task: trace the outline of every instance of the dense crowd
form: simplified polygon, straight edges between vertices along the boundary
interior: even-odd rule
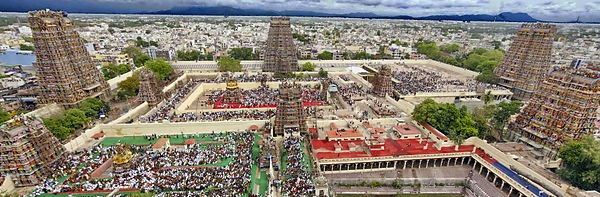
[[[301,144],[301,137],[289,137],[284,140],[283,145],[285,150],[287,154],[286,162],[287,166],[283,174],[284,178],[282,181],[282,193],[284,196],[297,197],[310,196],[314,196],[315,192],[314,185],[312,182],[312,177],[306,166],[302,163],[305,156]]]
[[[170,98],[167,99],[156,107],[156,111],[145,116],[141,116],[139,119],[143,122],[151,122],[168,119],[171,114],[171,111],[177,107],[191,92],[198,84],[205,80],[192,79],[181,88],[177,88]]]
[[[57,177],[76,176],[79,171],[62,170],[57,172],[55,177],[36,188],[32,195],[38,195],[45,193],[77,192],[84,191],[109,191],[119,188],[125,189],[130,188],[158,193],[162,192],[183,191],[163,194],[163,196],[222,196],[229,197],[240,196],[247,193],[250,180],[250,169],[252,165],[251,152],[254,134],[249,133],[229,132],[225,134],[214,134],[213,139],[222,142],[201,146],[192,146],[182,150],[170,150],[163,152],[150,151],[150,146],[132,146],[133,158],[122,170],[110,172],[111,177],[102,179],[92,179],[86,176],[81,176],[77,179],[62,183],[57,182]],[[82,158],[90,158],[89,155],[96,155],[111,154],[114,148],[98,146],[86,152],[70,157],[61,163],[70,166],[84,165],[84,168],[94,168],[96,162],[91,161],[82,163]],[[234,161],[223,165],[218,165],[226,158],[233,158]]]
[[[345,102],[352,106],[353,105],[354,105],[355,100],[359,100],[359,98],[365,98],[367,94],[368,90],[369,89],[360,86],[354,83],[349,85],[344,85],[336,84],[338,89],[337,95],[338,94],[339,94]]]
[[[249,110],[227,111],[203,112],[199,113],[198,115],[194,113],[185,113],[174,115],[168,116],[168,120],[172,122],[178,122],[201,121],[214,121],[237,120],[243,119],[246,120],[262,120],[272,118],[275,114],[275,110],[269,109],[264,111],[256,110]]]
[[[287,78],[276,78],[272,75],[265,75],[267,74],[260,75],[245,73],[244,73],[240,75],[230,75],[226,77],[221,77],[213,80],[209,82],[214,83],[224,83],[231,79],[235,80],[238,82],[262,82],[260,81],[269,82],[282,82],[288,80]],[[302,81],[318,81],[323,79],[319,77],[307,76],[300,79]]]
[[[399,70],[393,71],[393,77],[399,82],[394,84],[394,88],[401,94],[406,95],[413,95],[419,92],[466,92],[475,91],[481,88],[486,89],[502,89],[495,85],[482,83],[472,79],[464,80],[452,79],[448,76],[436,71],[430,71],[422,68],[411,66],[401,65]]]
[[[271,107],[275,107],[278,103],[279,97],[279,89],[273,89],[266,85],[262,85],[258,87],[259,88],[242,90],[242,102],[240,103],[243,108]],[[322,102],[324,99],[318,90],[310,85],[301,85],[302,96],[303,102]],[[227,105],[226,103],[222,103],[223,96],[226,90],[219,90],[217,91],[213,91],[213,93],[209,98],[208,104],[223,105]],[[225,106],[224,108],[230,108]]]

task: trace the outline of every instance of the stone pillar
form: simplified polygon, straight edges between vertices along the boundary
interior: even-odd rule
[[[465,165],[464,164],[465,157],[462,157],[461,161],[461,165]]]
[[[458,162],[458,158],[454,158],[455,162],[454,161],[454,166],[456,166]]]
[[[419,164],[418,168],[420,168],[422,163],[422,160],[419,160]]]
[[[407,160],[405,160],[404,163],[403,169],[406,169],[406,166]]]
[[[487,180],[489,176],[490,172],[489,170],[488,170],[485,177],[486,179]]]
[[[493,180],[494,186],[496,181],[498,177],[498,176],[495,175]]]
[[[511,195],[513,191],[513,187],[511,185],[510,188],[508,196],[512,196]]]
[[[505,181],[501,179],[501,186],[500,188],[502,191],[505,184]]]
[[[482,171],[484,167],[482,167],[484,166],[480,164],[480,168],[479,173],[480,175]]]
[[[429,160],[431,159],[427,159],[426,162],[426,167],[425,168],[429,167],[428,166]]]

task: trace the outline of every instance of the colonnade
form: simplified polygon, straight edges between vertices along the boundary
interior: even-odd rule
[[[490,170],[488,167],[494,168],[490,163],[482,164],[471,156],[460,156],[458,157],[430,158],[414,159],[397,158],[399,160],[391,160],[379,161],[374,159],[370,160],[350,160],[346,162],[326,163],[320,163],[319,168],[323,174],[338,173],[364,172],[382,170],[396,170],[420,168],[429,168],[453,166],[470,166],[473,173],[477,173],[502,191],[506,196],[515,197],[526,196],[503,179],[507,176],[501,177],[495,173],[503,173],[498,170]]]

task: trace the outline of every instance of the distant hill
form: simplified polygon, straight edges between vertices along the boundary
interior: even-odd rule
[[[295,11],[291,10],[285,11],[274,11],[258,9],[242,9],[225,6],[219,6],[217,7],[177,7],[167,10],[143,13],[144,14],[156,14],[179,15],[213,15],[236,16],[289,16],[312,17],[334,17],[357,18],[391,19],[433,20],[442,20],[465,21],[493,21],[516,22],[533,22],[540,21],[525,13],[518,13],[504,12],[498,15],[479,14],[467,15],[436,15],[420,17],[415,17],[403,15],[393,16],[381,16],[370,12],[364,13],[331,14],[327,13],[308,11]]]

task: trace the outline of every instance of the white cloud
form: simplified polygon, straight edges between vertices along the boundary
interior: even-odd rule
[[[544,20],[572,20],[579,15],[583,18],[600,18],[600,1],[596,0],[530,0],[526,1],[520,0],[503,0],[499,1],[491,0],[220,0],[216,1],[198,0],[97,0],[95,1],[116,2],[127,2],[142,5],[147,9],[165,9],[177,6],[192,6],[196,5],[205,6],[230,6],[240,8],[252,8],[278,10],[302,10],[335,13],[366,12],[371,12],[380,15],[403,15],[420,16],[436,14],[497,14],[504,11],[519,12],[525,12]]]

